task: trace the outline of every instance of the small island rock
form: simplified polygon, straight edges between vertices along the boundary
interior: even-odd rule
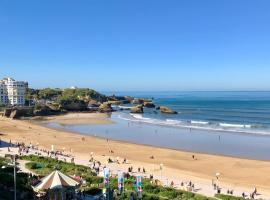
[[[160,108],[159,108],[162,113],[171,114],[177,114],[177,112],[165,106],[160,106]]]
[[[143,113],[143,106],[142,105],[138,105],[131,108],[131,113]]]

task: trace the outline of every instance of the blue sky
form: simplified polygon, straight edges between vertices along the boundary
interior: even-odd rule
[[[35,88],[44,87],[68,87],[72,85],[83,87],[89,87],[99,90],[138,90],[259,90],[270,90],[270,1],[266,0],[184,0],[116,0],[112,1],[94,0],[63,1],[48,0],[44,1],[38,0],[1,0],[0,5],[0,77],[10,76],[17,79],[29,81],[30,86]]]

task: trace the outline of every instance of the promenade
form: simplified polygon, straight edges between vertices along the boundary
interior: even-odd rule
[[[129,171],[130,175],[140,175],[148,178],[151,176],[161,184],[168,187],[172,187],[184,190],[189,191],[207,196],[212,197],[216,194],[216,190],[214,188],[213,183],[218,184],[221,189],[221,194],[227,194],[227,190],[233,190],[233,196],[242,196],[243,191],[248,199],[251,191],[246,191],[239,187],[235,188],[231,188],[226,185],[222,184],[222,179],[218,181],[214,179],[207,181],[205,179],[201,179],[197,177],[181,175],[181,179],[177,178],[172,173],[167,173],[166,166],[155,165],[149,166],[141,166],[135,163],[132,163],[128,160],[123,164],[124,158],[104,156],[98,156],[89,153],[89,158],[93,157],[93,163],[88,160],[81,159],[80,157],[76,156],[61,154],[61,153],[56,155],[54,154],[46,153],[44,149],[40,150],[39,149],[29,148],[28,152],[24,151],[21,152],[21,155],[38,155],[48,157],[56,158],[63,161],[68,162],[73,162],[76,164],[82,165],[97,169],[98,166],[99,176],[103,176],[103,171],[104,167],[108,167],[112,176],[116,176],[118,171],[128,172]],[[0,156],[4,156],[6,154],[19,154],[19,148],[15,147],[0,147]],[[32,173],[27,169],[25,168],[25,164],[27,161],[22,160],[18,160],[20,171],[28,173]],[[270,197],[262,194],[258,191],[259,194],[255,196],[255,199],[261,199],[270,200]],[[195,186],[193,188],[189,187],[190,184]],[[132,167],[132,173],[128,168]],[[143,173],[143,167],[146,170]],[[171,169],[167,171],[174,172]],[[107,162],[110,158],[111,162]],[[93,166],[95,161],[95,167]],[[102,163],[99,165],[96,163]]]

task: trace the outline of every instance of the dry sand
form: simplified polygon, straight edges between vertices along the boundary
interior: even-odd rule
[[[0,118],[0,136],[2,140],[16,142],[24,142],[27,144],[31,143],[34,145],[38,143],[39,147],[50,149],[52,144],[57,149],[62,150],[63,148],[82,159],[90,159],[90,152],[95,152],[93,153],[102,160],[102,155],[116,157],[127,158],[132,164],[143,166],[147,168],[152,168],[160,163],[164,163],[164,175],[179,177],[183,175],[205,180],[210,183],[217,171],[221,173],[220,181],[224,184],[228,185],[232,188],[239,187],[244,188],[251,192],[255,185],[259,192],[263,192],[266,195],[270,195],[270,162],[244,159],[229,157],[213,155],[195,153],[166,149],[115,141],[108,141],[104,139],[67,132],[59,130],[54,130],[26,120],[13,120],[5,118]],[[113,123],[103,114],[82,114],[72,114],[47,118],[56,122],[67,124],[85,123],[89,124],[104,123]],[[112,154],[108,153],[110,148],[115,152]],[[196,160],[191,159],[194,153]],[[150,159],[150,156],[154,156],[154,159]]]

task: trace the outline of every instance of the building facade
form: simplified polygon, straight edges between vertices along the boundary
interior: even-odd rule
[[[0,80],[0,104],[9,105],[17,105],[21,106],[25,105],[25,98],[26,90],[28,86],[28,83],[23,81],[15,81],[14,79],[10,78],[5,78],[2,80]]]

